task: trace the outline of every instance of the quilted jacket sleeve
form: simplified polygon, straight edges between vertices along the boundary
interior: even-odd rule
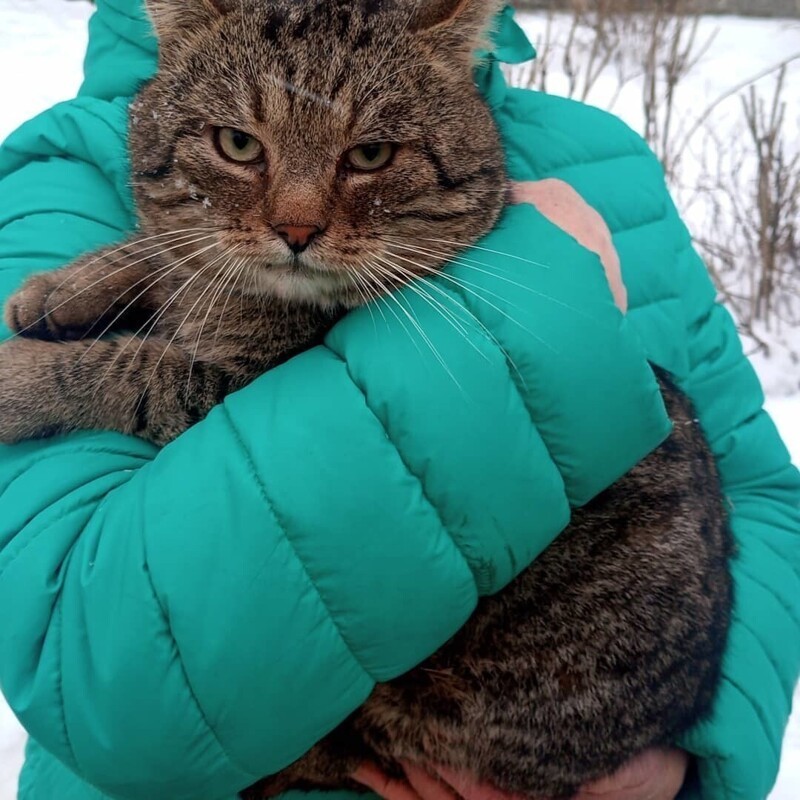
[[[688,233],[674,213],[676,235],[681,247],[682,284],[701,285],[702,289],[684,296],[689,334],[689,372],[684,384],[693,401],[716,455],[722,475],[738,550],[733,566],[735,585],[735,609],[721,687],[712,717],[686,737],[682,745],[699,756],[702,799],[750,800],[767,797],[777,775],[782,740],[800,667],[800,478],[768,414],[762,408],[764,398],[757,377],[744,355],[730,314],[715,301],[715,292],[701,260],[692,247]]]
[[[375,684],[409,669],[448,639],[472,612],[479,594],[496,591],[528,564],[566,524],[570,509],[611,483],[664,437],[668,428],[659,395],[639,345],[614,307],[597,260],[527,208],[511,211],[486,246],[510,255],[496,264],[483,253],[491,305],[452,293],[456,327],[409,291],[374,324],[367,310],[351,314],[320,347],[277,369],[229,399],[203,422],[160,453],[138,440],[97,432],[0,449],[0,686],[33,739],[68,768],[110,796],[135,800],[222,799],[294,760],[359,705]],[[85,96],[48,112],[17,131],[0,153],[0,277],[3,299],[32,270],[55,267],[100,244],[120,239],[132,225],[124,141],[126,100]],[[614,417],[628,420],[623,433],[605,423]],[[429,341],[408,329],[416,318]]]

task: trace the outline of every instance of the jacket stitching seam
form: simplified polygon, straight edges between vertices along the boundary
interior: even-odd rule
[[[231,765],[248,777],[252,777],[254,781],[260,778],[249,770],[240,765],[232,757],[220,740],[214,728],[209,721],[190,681],[178,643],[171,626],[169,618],[158,596],[153,581],[145,543],[144,547],[145,551],[144,568],[152,597],[161,618],[167,630],[188,693],[203,723],[212,736],[221,753]],[[145,540],[143,536],[143,545]]]
[[[309,584],[312,588],[334,629],[355,663],[372,683],[377,683],[377,680],[362,663],[330,608],[317,583],[297,549],[288,531],[288,527],[277,512],[265,485],[258,472],[249,449],[234,422],[227,407],[223,403],[220,408],[246,460],[249,471],[267,508],[280,529],[283,536],[290,548],[295,559],[300,566]]]
[[[797,610],[790,607],[780,595],[776,593],[773,589],[751,573],[749,570],[743,567],[744,561],[740,559],[737,563],[740,572],[746,577],[761,588],[778,602],[792,622],[800,629],[800,617],[797,613]],[[785,563],[784,559],[777,554],[769,545],[764,544],[765,548],[781,560],[781,563]],[[789,568],[795,576],[797,574],[789,563]],[[739,547],[741,549],[742,543],[740,540]],[[763,544],[761,540],[758,541]]]
[[[800,570],[782,553],[769,541],[759,536],[758,541],[783,564],[785,564],[800,580]],[[761,525],[765,524],[763,520],[755,519],[746,514],[737,514],[734,508],[734,519],[743,521],[742,524],[751,521]],[[788,529],[776,522],[770,522],[766,525],[772,530],[780,530],[794,535],[793,529]],[[760,501],[768,500],[774,505],[776,499],[763,496],[754,491],[749,491],[748,495],[759,497]],[[737,494],[735,488],[730,494]]]
[[[51,620],[57,619],[59,642],[59,655],[61,659],[57,673],[57,691],[60,702],[59,707],[65,741],[74,767],[79,770],[77,758],[67,727],[63,690],[63,671],[61,667],[63,660],[63,607],[61,601],[64,593],[60,593],[51,614]],[[89,498],[84,502],[59,517],[58,521],[63,522],[66,518],[100,502],[109,493],[106,491],[99,495]],[[1,580],[6,568],[24,553],[27,548],[36,541],[46,531],[50,529],[50,524],[46,524],[28,540],[17,553],[12,556],[6,567],[0,570],[0,578]],[[74,541],[79,539],[92,517],[91,514]],[[65,562],[69,555],[64,558]]]
[[[764,712],[762,708],[752,700],[749,694],[743,690],[738,681],[733,679],[729,674],[724,674],[723,679],[726,682],[739,693],[756,716],[763,730],[771,752],[776,764],[779,760],[780,752],[770,734],[770,728]]]
[[[714,771],[716,772],[717,781],[724,791],[726,796],[732,796],[732,793],[725,777],[725,773],[722,764],[722,757],[714,756],[711,761],[714,767]]]
[[[800,579],[800,571],[786,556],[782,554],[770,543],[763,538],[759,538],[759,540],[764,546],[767,549],[779,560],[783,563],[787,564],[789,568]],[[778,527],[777,525],[770,523],[770,528]]]
[[[4,230],[13,225],[40,217],[48,217],[61,216],[73,218],[87,222],[112,232],[116,238],[109,239],[109,245],[118,243],[130,233],[102,219],[97,218],[76,209],[46,209],[48,210],[24,211],[3,218],[0,230]],[[28,250],[22,258],[29,259],[34,259],[38,262],[50,259],[56,266],[63,260],[50,254],[42,255]],[[20,266],[13,266],[18,257],[6,256],[9,262],[1,265],[0,269],[3,273],[20,271]],[[79,251],[72,257],[76,257],[81,253]]]
[[[654,225],[663,224],[669,221],[667,213],[665,212],[659,216],[640,222],[634,223],[633,225],[617,228],[613,228],[609,227],[612,237],[623,236],[628,233],[636,232],[644,228]]]
[[[61,665],[64,663],[64,657],[63,646],[64,642],[63,625],[63,595],[60,595],[56,605],[57,610],[56,612],[58,619],[59,653],[60,662],[57,674],[57,689],[59,700],[59,707],[65,741],[67,745],[72,762],[79,773],[81,770],[70,735],[67,723],[67,719],[63,688],[63,669]]]
[[[734,613],[732,618],[737,623],[745,630],[747,631],[757,644],[772,668],[779,683],[786,696],[787,700],[790,704],[794,690],[794,683],[786,687],[781,670],[778,666],[769,650],[757,633],[753,629],[738,613]],[[787,707],[787,715],[791,709]]]
[[[633,151],[634,152],[610,154],[599,158],[579,158],[574,160],[562,162],[546,168],[547,177],[558,177],[557,173],[564,172],[576,168],[597,165],[606,165],[611,162],[632,158],[650,160],[645,154]],[[546,129],[546,126],[540,125],[540,129]],[[537,170],[538,174],[542,174],[542,170]],[[519,157],[524,161],[526,159]]]
[[[629,130],[630,140],[625,142],[629,149],[619,151],[615,154],[611,154],[594,159],[590,158],[578,160],[574,163],[583,164],[601,163],[627,157],[634,157],[643,159],[651,164],[655,159],[651,151],[647,145],[642,142],[641,138],[631,130],[623,122],[623,127]],[[520,115],[515,113],[515,109],[506,106],[506,113],[516,121],[550,134],[556,133],[562,141],[566,131],[554,128],[552,124],[545,119],[541,119],[534,112]],[[585,143],[573,136],[568,139],[571,144],[585,147]],[[608,116],[606,111],[604,116]]]
[[[36,531],[30,538],[17,552],[12,554],[5,566],[0,567],[0,581],[6,570],[13,563],[35,542],[48,530],[54,522],[63,522],[65,518],[81,511],[94,504],[95,505],[105,498],[109,492],[117,487],[110,487],[109,489],[105,489],[102,493],[88,498],[76,506],[67,510],[59,516],[57,520],[52,520],[43,525],[40,530]],[[25,522],[21,530],[33,523],[34,517]],[[2,552],[3,556],[11,546],[11,542]]]
[[[0,497],[19,479],[25,475],[34,466],[52,459],[63,457],[66,452],[52,448],[38,454],[32,460],[27,461],[6,480],[4,484],[0,484]],[[87,454],[92,455],[102,455],[121,456],[127,458],[131,457],[143,463],[137,465],[136,469],[150,462],[150,458],[108,448],[96,447],[77,447],[69,450],[68,455],[71,456]],[[114,470],[99,477],[104,477],[118,471],[131,469],[128,467],[124,467],[119,470]],[[86,483],[76,489],[85,488]]]
[[[51,616],[51,620],[55,621],[58,627],[59,647],[59,662],[56,680],[56,689],[59,699],[59,710],[64,738],[73,767],[76,771],[80,771],[78,760],[67,726],[67,717],[64,701],[63,662],[63,606],[62,602],[63,592],[59,592]],[[99,502],[108,495],[108,489],[101,494],[89,498],[59,516],[58,522],[62,522],[69,517]],[[44,533],[50,529],[50,522],[38,531],[12,556],[7,565],[0,570],[0,579],[2,579],[6,569],[12,564]],[[72,545],[64,561],[66,561],[92,518],[91,513]],[[28,520],[22,529],[31,524],[32,520]]]
[[[358,383],[351,371],[349,365],[342,355],[329,347],[330,352],[342,363],[352,384],[359,392],[363,398],[365,406],[371,415],[376,421],[395,451],[407,474],[418,483],[423,498],[434,513],[441,528],[453,544],[469,570],[477,588],[481,584],[477,570],[470,561],[458,539],[445,523],[440,509],[433,501],[429,495],[421,476],[415,473],[401,451],[399,446],[391,436],[388,427],[370,405],[365,389]]]
[[[548,457],[556,469],[561,479],[566,496],[569,502],[569,491],[560,464],[553,454],[547,441],[540,431],[535,418],[533,410],[527,401],[522,388],[519,384],[519,376],[515,373],[515,369],[510,361],[510,354],[502,341],[498,338],[497,334],[493,334],[495,340],[492,344],[500,351],[510,381],[519,400],[527,415],[531,425],[542,444]],[[482,320],[476,310],[467,299],[460,286],[456,285],[452,290],[459,296],[464,307],[482,327],[486,327],[486,323]]]

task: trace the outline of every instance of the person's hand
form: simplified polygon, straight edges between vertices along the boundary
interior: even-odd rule
[[[402,762],[405,779],[391,778],[373,764],[364,764],[351,776],[358,782],[368,787],[384,800],[533,800],[530,798],[505,793],[487,784],[482,783],[468,773],[457,773],[447,768],[433,765],[427,770],[409,762]]]
[[[684,783],[689,763],[689,757],[686,752],[679,749],[651,748],[632,760],[611,776],[583,788],[573,800],[674,800]]]
[[[674,800],[683,785],[688,767],[689,757],[684,751],[662,748],[652,748],[633,759],[613,775],[582,788],[573,800]],[[373,764],[363,764],[352,777],[386,800],[507,800],[532,800],[521,796],[505,793],[479,781],[467,773],[458,773],[446,768],[433,766],[429,770],[404,762],[405,780],[390,778]]]
[[[516,204],[529,203],[551,222],[559,227],[585,247],[599,256],[605,270],[615,302],[624,314],[627,310],[627,292],[622,278],[620,262],[609,228],[599,213],[584,200],[578,192],[565,182],[557,179],[546,179],[538,181],[512,184],[511,201]]]

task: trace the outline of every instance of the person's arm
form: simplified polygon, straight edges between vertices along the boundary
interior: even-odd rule
[[[702,278],[703,290],[683,297],[690,340],[689,373],[682,385],[693,401],[720,468],[738,550],[732,566],[735,583],[734,614],[721,685],[712,716],[683,739],[681,745],[698,757],[700,786],[687,789],[687,796],[744,800],[766,797],[777,776],[784,730],[791,709],[792,693],[800,671],[800,477],[770,417],[763,409],[763,395],[756,374],[744,355],[731,315],[716,301],[716,292],[686,230],[674,211],[676,231],[682,245],[681,274],[677,279],[695,284]]]

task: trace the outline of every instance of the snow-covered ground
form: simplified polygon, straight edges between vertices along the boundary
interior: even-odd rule
[[[82,79],[82,61],[87,42],[87,23],[93,7],[82,0],[0,0],[0,87],[0,142],[22,122],[58,102],[74,95]]]
[[[86,26],[92,7],[83,0],[0,0],[0,98],[0,141],[25,119],[55,103],[73,95],[81,79],[81,61],[86,43]],[[718,29],[713,42],[703,59],[701,69],[693,87],[694,96],[705,104],[746,77],[753,75],[800,50],[800,25],[797,21],[709,18],[702,21],[701,39]],[[772,392],[767,405],[790,448],[795,462],[800,465],[800,393],[789,393],[800,382],[800,374],[787,382],[785,372],[779,379],[775,366],[762,360],[756,363],[765,384]],[[24,735],[0,697],[0,800],[12,800],[16,795],[16,779],[22,759]],[[795,713],[787,733],[780,779],[769,800],[800,800],[800,713]],[[641,119],[640,100],[622,93],[614,110],[637,128]],[[531,15],[525,19],[525,26],[534,39],[542,33],[542,16]],[[798,85],[800,81],[800,62],[796,62],[793,75],[795,115],[800,115]],[[800,695],[798,691],[795,704],[800,712]]]

